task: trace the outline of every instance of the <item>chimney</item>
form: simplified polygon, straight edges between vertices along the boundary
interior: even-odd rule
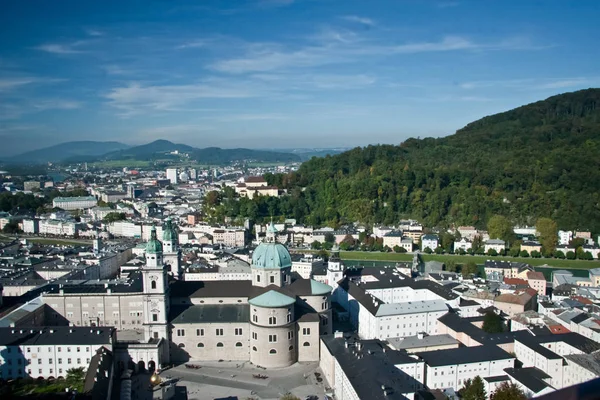
[[[420,340],[424,339],[425,335],[425,333],[424,332],[420,332],[417,334],[417,338]]]

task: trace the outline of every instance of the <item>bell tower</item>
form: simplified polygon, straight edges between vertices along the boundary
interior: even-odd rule
[[[170,267],[170,271],[176,279],[182,279],[181,262],[181,254],[178,241],[178,233],[170,218],[165,221],[166,223],[163,232],[163,241],[164,253],[163,255],[165,264]]]
[[[168,327],[167,320],[169,309],[168,282],[166,269],[163,263],[163,246],[157,238],[156,229],[153,225],[151,232],[151,239],[146,243],[145,254],[146,262],[142,270],[143,279],[144,325],[145,341],[152,339],[168,338]]]

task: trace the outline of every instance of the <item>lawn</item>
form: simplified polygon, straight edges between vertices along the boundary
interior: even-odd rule
[[[502,257],[459,255],[452,255],[448,254],[440,255],[433,254],[429,255],[425,254],[421,254],[423,261],[437,261],[444,262],[448,260],[452,260],[459,264],[463,264],[469,262],[474,262],[479,265],[483,264],[488,260],[524,262],[534,266],[548,265],[555,268],[576,269],[588,269],[600,267],[600,261],[570,260],[535,258],[507,257]],[[351,251],[343,251],[339,253],[342,259],[349,260],[380,261],[412,261],[413,254]]]

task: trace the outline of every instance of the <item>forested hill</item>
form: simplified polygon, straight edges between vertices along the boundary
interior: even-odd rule
[[[509,216],[515,223],[534,223],[538,216],[547,216],[556,220],[560,228],[582,229],[600,232],[600,89],[589,89],[556,96],[506,112],[486,117],[469,124],[452,135],[442,138],[410,139],[398,146],[382,145],[357,148],[338,155],[312,159],[304,163],[295,174],[268,176],[270,182],[292,190],[292,196],[269,206],[271,213],[278,212],[317,225],[354,221],[393,224],[403,217],[416,217],[429,226],[455,224],[472,224],[483,227],[492,214]],[[306,187],[304,191],[292,189]]]

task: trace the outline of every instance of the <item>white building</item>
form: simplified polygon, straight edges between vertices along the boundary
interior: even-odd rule
[[[166,178],[173,184],[177,184],[178,182],[178,170],[175,168],[168,168],[170,169],[166,169]]]
[[[468,252],[472,247],[472,242],[469,240],[463,237],[458,241],[454,242],[454,252],[456,253],[460,251],[461,249],[466,252]]]
[[[486,253],[490,250],[494,250],[498,253],[504,252],[506,244],[505,241],[498,239],[490,239],[484,242],[484,250]]]
[[[87,369],[93,356],[100,347],[112,350],[116,330],[111,327],[76,327],[59,326],[55,327],[39,327],[26,329],[20,328],[0,328],[0,373],[2,379],[35,378],[66,377],[68,369],[83,367]]]
[[[81,197],[57,197],[53,199],[53,207],[58,208],[69,211],[72,210],[85,209],[95,207],[97,204],[97,199],[93,196],[85,196]]]
[[[434,250],[438,247],[439,240],[437,235],[430,234],[426,234],[426,235],[421,236],[421,251],[423,251],[427,248]]]
[[[22,221],[23,227],[23,232],[26,233],[31,234],[35,234],[39,233],[39,220],[37,219],[25,219]]]
[[[563,246],[569,245],[569,244],[573,238],[573,234],[572,231],[567,231],[559,230],[558,233],[559,240],[558,243],[560,245],[565,245]]]
[[[42,234],[54,235],[67,236],[74,236],[78,232],[78,228],[77,223],[73,222],[66,222],[55,220],[41,220],[39,223],[39,233]]]
[[[416,353],[417,356],[425,361],[425,379],[424,384],[431,389],[439,389],[450,388],[459,389],[463,387],[466,380],[480,376],[481,378],[494,377],[505,375],[504,369],[514,367],[515,357],[499,347],[495,345],[478,346]]]

